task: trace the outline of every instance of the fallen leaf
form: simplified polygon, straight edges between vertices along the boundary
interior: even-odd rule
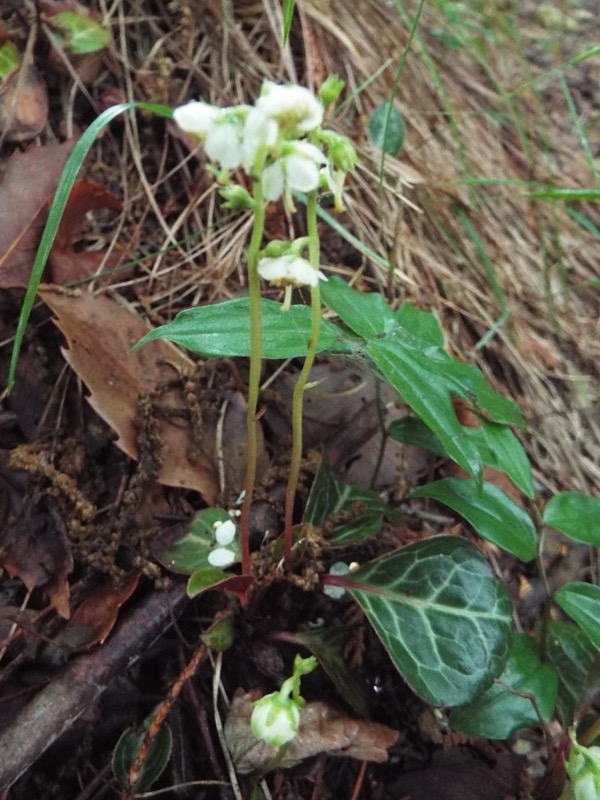
[[[321,701],[310,702],[301,710],[299,729],[278,766],[288,768],[307,758],[321,754],[350,757],[365,761],[383,762],[388,760],[388,750],[399,738],[398,732],[378,723],[356,719],[347,716]],[[231,704],[225,725],[225,737],[236,771],[242,774],[268,769],[270,763],[274,763],[278,753],[276,748],[257,740],[252,732],[250,723],[254,702],[262,696],[257,690],[247,693],[237,692]]]
[[[0,289],[15,288],[25,288],[29,281],[31,269],[41,234],[47,218],[49,201],[55,191],[66,161],[74,145],[74,139],[61,143],[51,143],[41,147],[32,146],[24,152],[15,151],[9,160],[0,185],[0,217],[2,221],[0,228]]]
[[[46,86],[34,64],[26,64],[6,78],[0,90],[0,129],[8,141],[23,143],[29,141],[39,135],[47,123],[48,113],[48,98]]]
[[[53,245],[49,258],[49,266],[52,282],[61,285],[77,281],[96,273],[101,264],[105,261],[105,270],[111,270],[118,266],[122,259],[122,254],[116,249],[107,255],[105,250],[96,251],[75,251],[74,247],[85,228],[85,218],[88,212],[108,208],[121,211],[122,204],[114,194],[100,184],[82,180],[75,183],[69,195]],[[122,280],[128,276],[122,271],[103,283],[109,283],[113,280]]]
[[[159,340],[129,353],[130,348],[148,332],[148,326],[133,310],[107,296],[100,295],[67,293],[45,286],[38,294],[57,316],[56,324],[66,337],[69,347],[63,351],[65,359],[92,393],[88,400],[93,409],[118,433],[117,445],[132,458],[138,458],[136,421],[140,394],[152,391],[162,382],[172,378],[180,371],[190,370],[194,363],[171,343]],[[192,489],[199,492],[210,506],[214,504],[218,488],[214,459],[215,431],[207,424],[193,463],[187,455],[192,438],[189,422],[180,416],[174,419],[166,413],[156,421],[164,458],[157,480],[166,485]]]
[[[54,643],[64,651],[71,653],[89,649],[96,644],[104,642],[112,630],[117,619],[120,607],[131,597],[139,581],[139,574],[134,574],[125,584],[117,589],[111,577],[105,577],[100,585],[94,590],[89,592],[74,612],[66,627],[55,637]]]

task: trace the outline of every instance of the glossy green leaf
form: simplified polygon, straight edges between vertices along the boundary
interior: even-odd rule
[[[548,502],[544,510],[543,517],[544,523],[560,531],[575,541],[600,547],[600,498],[577,492],[564,492],[554,495]]]
[[[600,677],[600,654],[581,627],[573,623],[548,620],[546,632],[546,650],[548,659],[558,674],[559,684],[557,708],[565,730],[574,723],[578,710],[588,702],[596,691]]]
[[[347,703],[362,717],[369,717],[369,701],[364,687],[349,667],[344,649],[349,639],[349,633],[347,629],[333,628],[316,628],[311,630],[291,633],[286,633],[284,641],[301,644],[311,651],[334,684],[337,690]]]
[[[382,294],[378,292],[363,292],[351,287],[338,276],[331,276],[327,282],[322,282],[320,287],[321,297],[326,306],[336,313],[349,328],[357,334],[367,339],[391,333],[396,325],[394,314]]]
[[[450,726],[467,734],[487,739],[506,739],[519,729],[539,726],[539,718],[532,700],[521,695],[531,695],[544,721],[548,721],[553,715],[557,697],[558,677],[552,664],[541,662],[534,640],[524,634],[518,634],[514,638],[508,660],[499,678],[500,683],[495,683],[467,705],[452,710],[449,720]]]
[[[0,84],[2,83],[21,66],[22,58],[20,53],[15,44],[10,41],[6,41],[0,45]]]
[[[411,497],[428,497],[443,503],[462,515],[482,537],[513,554],[523,561],[529,561],[536,556],[536,531],[533,522],[523,509],[518,505],[503,491],[485,480],[481,488],[472,480],[448,478],[432,482],[416,489],[411,493]]]
[[[75,12],[65,11],[49,17],[48,23],[53,29],[61,31],[65,38],[65,48],[72,54],[76,55],[95,52],[104,48],[111,42],[111,35],[109,30],[105,28],[96,20],[89,16]]]
[[[401,346],[399,342],[381,339],[372,339],[367,344],[366,351],[368,357],[386,379],[400,394],[405,401],[438,437],[449,456],[475,477],[480,479],[482,467],[477,451],[468,439],[456,416],[446,384],[436,373],[421,350],[407,346]]]
[[[170,322],[151,331],[138,342],[135,348],[155,339],[166,339],[182,346],[193,352],[212,357],[250,357],[250,327],[249,302],[247,297],[210,305],[192,308],[181,312]],[[263,357],[269,359],[281,359],[305,356],[310,338],[312,322],[310,306],[294,305],[286,312],[282,310],[282,304],[266,299],[262,299],[262,327]],[[344,353],[353,352],[346,339],[342,328],[322,319],[317,350]]]
[[[415,341],[421,344],[423,347],[430,346],[443,348],[445,343],[443,331],[437,319],[433,313],[425,311],[405,302],[395,313],[395,318],[399,325],[414,337]]]
[[[315,477],[304,515],[304,522],[317,526],[323,525],[327,521],[334,523],[333,532],[327,537],[327,544],[333,547],[346,545],[363,541],[378,534],[381,529],[384,514],[394,518],[398,517],[397,513],[392,509],[374,492],[367,489],[346,484],[341,477],[334,472],[324,458]],[[348,520],[338,517],[349,515]]]
[[[396,667],[414,691],[434,705],[455,706],[468,702],[488,685],[502,670],[508,655],[512,628],[511,602],[503,584],[494,577],[488,563],[474,546],[458,537],[440,536],[415,543],[367,564],[339,581],[360,605],[389,653]]]
[[[210,566],[195,570],[188,580],[187,589],[188,596],[192,598],[211,588],[216,587],[217,585],[226,581],[230,578],[229,574],[223,570]]]
[[[448,455],[440,440],[420,418],[407,415],[390,423],[388,430],[389,436],[396,441],[426,449],[438,456],[443,457],[447,457]]]
[[[213,569],[208,561],[208,555],[215,546],[214,524],[218,522],[225,522],[231,518],[225,510],[217,508],[208,508],[199,512],[194,519],[187,534],[167,550],[160,554],[159,559],[168,569],[186,574],[191,574],[199,570],[208,568]]]
[[[530,462],[521,444],[509,427],[482,418],[480,427],[467,428],[466,434],[476,446],[484,464],[504,472],[521,492],[530,498],[534,498],[535,492]]]
[[[146,791],[160,777],[168,763],[172,752],[172,735],[168,724],[163,724],[151,745],[146,759],[141,769],[139,778],[135,785],[136,792]],[[123,732],[113,752],[112,763],[113,773],[123,788],[128,786],[129,774],[144,738],[142,734],[136,732],[132,727]],[[146,720],[145,727],[150,723]]]
[[[559,606],[580,625],[596,648],[600,649],[600,587],[595,585],[582,582],[572,582],[561,587],[555,594],[555,599]]]
[[[393,156],[397,155],[403,147],[406,139],[406,127],[399,113],[391,103],[385,102],[377,106],[370,117],[368,124],[369,137],[374,146],[386,153]]]
[[[521,491],[530,498],[534,496],[534,489],[530,462],[522,446],[510,429],[502,425],[482,419],[480,428],[467,427],[463,429],[466,436],[476,448],[484,464],[504,472]],[[427,449],[439,456],[448,456],[438,437],[418,418],[407,416],[391,423],[388,429],[389,435],[395,440]]]

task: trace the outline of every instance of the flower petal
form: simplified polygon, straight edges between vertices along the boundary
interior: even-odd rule
[[[212,550],[208,555],[208,562],[213,566],[219,568],[226,568],[232,565],[236,560],[236,555],[234,551],[224,547],[219,547]]]
[[[277,120],[281,127],[287,131],[307,132],[315,129],[321,124],[323,117],[323,105],[308,88],[294,85],[280,85],[266,80],[263,84],[260,96],[256,102],[256,108],[266,115]]]
[[[173,113],[173,117],[178,126],[188,133],[203,137],[206,135],[222,111],[217,107],[201,101],[192,101],[175,109]]]
[[[205,146],[205,152],[209,159],[218,163],[224,169],[236,169],[242,162],[242,144],[240,131],[235,124],[228,122],[226,123],[216,123],[207,131]]]
[[[283,193],[285,184],[283,167],[281,159],[279,159],[263,169],[262,184],[264,196],[266,200],[271,201],[277,200]]]
[[[227,520],[222,522],[215,527],[215,539],[218,544],[225,547],[233,542],[237,534],[237,529],[233,520]]]

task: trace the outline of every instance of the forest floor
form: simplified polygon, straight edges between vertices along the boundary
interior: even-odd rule
[[[358,610],[283,579],[265,583],[261,599],[236,616],[234,645],[223,653],[203,652],[192,680],[176,682],[203,634],[235,603],[221,592],[188,599],[185,578],[168,569],[164,552],[187,531],[195,513],[211,505],[234,508],[244,484],[246,362],[200,360],[162,341],[128,354],[135,341],[185,308],[244,295],[249,218],[221,208],[216,181],[173,121],[127,111],[100,134],[83,166],[52,249],[21,352],[15,385],[0,407],[0,739],[0,799],[96,800],[126,796],[113,775],[112,754],[124,729],[139,724],[177,685],[182,694],[168,711],[174,749],[159,784],[165,798],[309,798],[485,800],[528,799],[544,768],[545,743],[539,730],[494,743],[455,733],[404,684]],[[437,314],[453,357],[476,364],[499,391],[519,403],[530,427],[523,438],[541,499],[563,489],[600,494],[600,213],[593,201],[545,202],[526,195],[534,185],[597,189],[600,169],[600,56],[576,59],[600,41],[600,19],[590,3],[426,3],[394,97],[408,131],[404,150],[385,159],[380,190],[381,153],[367,139],[367,120],[377,104],[390,99],[417,2],[298,0],[288,47],[282,47],[282,13],[277,2],[126,0],[89,4],[112,36],[100,53],[72,56],[55,36],[52,15],[76,6],[68,0],[9,1],[0,9],[0,44],[10,40],[23,55],[23,66],[0,87],[0,374],[6,383],[19,312],[52,196],[74,143],[100,112],[119,102],[134,100],[176,106],[198,97],[223,106],[252,101],[265,79],[319,87],[329,74],[339,74],[348,86],[331,126],[353,139],[362,162],[347,184],[346,211],[337,219],[346,233],[321,223],[323,268],[365,290],[383,292],[392,306],[407,301]],[[315,368],[316,387],[307,406],[306,453],[300,497],[306,499],[320,457],[352,484],[374,487],[404,516],[353,555],[363,560],[431,533],[472,534],[452,512],[406,496],[423,478],[451,470],[423,450],[388,441],[381,463],[381,397],[359,365],[323,357]],[[222,732],[228,702],[240,691],[274,691],[289,674],[300,640],[318,622],[340,627],[336,651],[353,686],[340,687],[319,671],[302,682],[308,697],[326,703],[334,721],[311,754],[291,769],[274,769],[259,783],[231,771]],[[260,492],[252,513],[253,534],[280,527],[290,432],[291,391],[299,366],[293,362],[266,366]],[[538,622],[542,586],[533,568],[491,548],[487,553],[511,590],[524,631]],[[579,574],[589,561],[587,548],[567,548],[557,537],[547,564],[554,586]],[[267,218],[267,239],[302,233],[301,220],[273,203]],[[361,710],[369,720],[344,743]],[[373,750],[384,751],[380,764],[369,760]]]

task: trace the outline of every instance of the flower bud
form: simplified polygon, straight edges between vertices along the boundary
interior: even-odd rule
[[[223,208],[230,209],[234,211],[241,211],[254,208],[254,201],[252,197],[246,189],[239,185],[231,185],[219,191],[220,196],[224,199]]]
[[[251,718],[251,729],[256,738],[275,747],[281,747],[293,739],[298,731],[300,715],[298,705],[289,697],[282,697],[280,692],[275,692],[262,698],[255,703]]]
[[[338,75],[330,75],[321,86],[319,92],[319,97],[324,106],[329,105],[337,101],[346,84]]]
[[[328,157],[333,166],[345,173],[349,172],[354,169],[358,161],[356,150],[350,139],[341,135],[335,135],[329,139]]]

